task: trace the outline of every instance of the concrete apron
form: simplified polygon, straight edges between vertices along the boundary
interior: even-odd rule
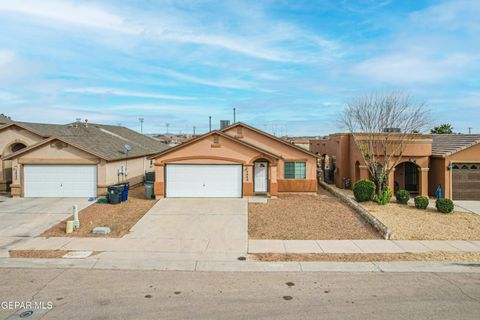
[[[77,238],[61,237],[43,238],[39,237],[17,242],[12,239],[4,244],[0,251],[0,257],[8,257],[7,249],[22,250],[55,250],[78,251],[94,251],[103,252],[97,256],[107,258],[129,260],[144,259],[153,253],[161,260],[199,260],[206,261],[211,260],[234,261],[241,256],[246,256],[248,243],[248,208],[246,199],[162,199],[131,229],[130,233],[122,238]]]

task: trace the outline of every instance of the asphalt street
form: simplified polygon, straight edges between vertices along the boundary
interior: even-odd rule
[[[342,273],[320,272],[287,273],[283,272],[263,272],[259,273],[151,271],[99,270],[65,269],[17,269],[2,269],[0,280],[1,319],[20,319],[19,315],[31,309],[8,310],[8,303],[32,301],[37,303],[37,308],[27,319],[264,319],[480,319],[480,273]]]

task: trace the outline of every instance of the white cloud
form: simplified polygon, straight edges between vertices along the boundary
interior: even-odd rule
[[[273,20],[263,13],[263,8],[250,6],[242,10],[258,10],[256,14],[240,13],[236,18],[242,27],[237,30],[230,30],[196,19],[195,12],[188,13],[176,11],[172,14],[166,9],[156,13],[154,17],[143,14],[130,14],[123,15],[105,6],[80,2],[53,0],[33,1],[35,0],[13,1],[0,0],[0,12],[12,13],[31,16],[47,22],[55,22],[50,25],[56,28],[58,23],[68,24],[74,26],[123,33],[153,41],[162,42],[166,41],[193,44],[223,49],[254,58],[277,62],[310,62],[319,60],[320,55],[323,60],[339,48],[337,43],[301,29],[294,25]],[[320,51],[313,57],[307,54],[307,50],[301,50],[313,46]],[[284,41],[297,43],[295,50],[290,50],[288,46],[282,45]],[[231,11],[235,12],[235,5],[232,5]],[[296,52],[300,50],[303,54]]]
[[[373,79],[380,82],[386,82],[394,84],[405,84],[422,82],[427,83],[434,83],[459,74],[468,65],[471,60],[469,56],[462,53],[453,53],[440,58],[425,54],[413,51],[409,51],[401,53],[394,53],[372,58],[355,65],[352,71],[356,74]]]
[[[87,27],[97,28],[123,32],[130,33],[140,33],[139,29],[125,23],[125,19],[118,15],[113,14],[97,6],[87,4],[69,1],[49,0],[36,1],[34,0],[10,1],[6,0],[0,0],[0,11],[29,15],[45,19]]]
[[[208,86],[224,88],[235,89],[246,89],[250,88],[254,84],[236,79],[225,79],[216,81],[214,80],[210,80],[182,73],[176,71],[163,68],[157,68],[156,70],[165,75],[181,80],[189,82]]]
[[[15,53],[9,50],[0,50],[0,68],[3,68],[10,64],[14,62],[15,58]]]
[[[122,96],[129,97],[133,97],[150,98],[159,99],[182,100],[188,100],[195,99],[192,97],[182,96],[163,94],[152,93],[135,91],[124,90],[112,88],[96,87],[88,87],[86,88],[75,88],[65,89],[64,92],[73,93],[89,94],[98,95]]]

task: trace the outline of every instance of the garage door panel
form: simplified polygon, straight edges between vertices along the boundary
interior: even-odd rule
[[[185,165],[173,164],[168,164],[166,167],[166,197],[241,197],[242,189],[242,165],[198,165],[192,164]]]
[[[95,165],[25,165],[24,170],[24,197],[96,197],[96,178],[97,174]]]
[[[479,164],[454,164],[455,169],[453,169],[452,174],[452,196],[454,200],[480,200],[480,173]]]

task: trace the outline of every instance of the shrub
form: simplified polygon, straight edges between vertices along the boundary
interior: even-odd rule
[[[445,214],[450,213],[453,211],[454,207],[453,201],[449,199],[443,198],[441,198],[436,200],[436,205],[437,211],[438,211]]]
[[[409,191],[405,190],[398,190],[396,194],[396,199],[398,203],[403,204],[407,204],[410,198],[410,194]]]
[[[387,188],[380,196],[376,195],[374,197],[374,201],[381,205],[385,205],[385,204],[389,203],[392,196],[392,192],[389,186]]]
[[[415,207],[419,209],[425,209],[428,207],[429,201],[428,197],[422,196],[416,196],[414,199]]]
[[[367,201],[372,200],[374,193],[376,188],[374,183],[371,181],[367,179],[363,179],[356,182],[353,187],[353,191],[355,198],[358,202],[363,202]]]

